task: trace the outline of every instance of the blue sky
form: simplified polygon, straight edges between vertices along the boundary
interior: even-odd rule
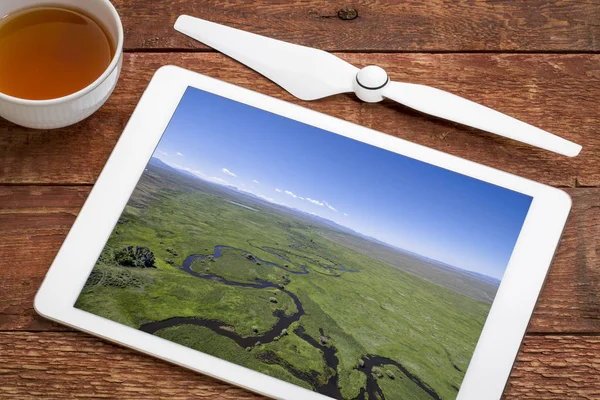
[[[202,178],[218,183],[232,185],[274,202],[315,214],[390,244],[454,266],[501,279],[507,265],[531,202],[530,197],[421,162],[196,89],[190,88],[186,92],[154,155],[174,167],[192,172]]]

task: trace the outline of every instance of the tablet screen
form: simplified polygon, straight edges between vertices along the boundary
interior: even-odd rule
[[[80,309],[337,399],[455,399],[533,198],[194,88],[188,88],[74,306]]]

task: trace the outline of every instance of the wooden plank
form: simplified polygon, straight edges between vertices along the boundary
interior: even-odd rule
[[[104,342],[83,334],[63,332],[65,333],[0,333],[0,397],[4,399],[23,399],[36,397],[51,398],[82,398],[135,399],[146,398],[175,400],[179,399],[206,398],[223,400],[236,399],[256,399],[261,398],[213,379]]]
[[[33,299],[51,263],[89,193],[90,187],[20,187],[0,187],[0,261],[0,294],[0,327],[20,326],[33,330],[47,329],[60,330],[65,328],[48,321],[37,315],[33,308]]]
[[[588,400],[600,398],[600,336],[529,336],[525,338],[505,392],[505,399],[534,399],[538,400],[561,399],[583,399]]]
[[[291,42],[332,51],[565,51],[597,51],[600,40],[600,9],[595,1],[541,0],[516,1],[502,0],[490,2],[461,0],[415,0],[376,2],[366,0],[342,1],[338,0],[325,2],[316,0],[302,1],[234,2],[187,0],[153,1],[150,6],[148,0],[113,0],[124,21],[126,37],[125,47],[130,50],[205,49],[202,45],[174,31],[173,24],[180,14],[189,14],[237,28]],[[340,9],[351,7],[359,14],[356,19],[343,19],[337,16]]]
[[[27,214],[42,213],[68,213],[76,215],[90,192],[90,186],[76,187],[31,186],[23,187],[16,186],[10,187],[4,186],[0,186],[0,214],[14,214],[23,213]],[[7,228],[0,226],[0,229]],[[9,226],[13,228],[16,226]]]
[[[339,54],[345,59],[359,66],[374,64],[382,65],[395,80],[427,84],[455,92],[578,142],[585,147],[577,158],[564,157],[496,136],[423,115],[389,101],[377,104],[366,104],[357,100],[354,95],[340,95],[313,102],[299,101],[259,75],[220,54],[200,53],[140,54],[126,54],[123,75],[115,94],[97,114],[85,121],[72,127],[54,131],[35,131],[22,128],[0,120],[0,184],[89,184],[95,181],[154,71],[164,64],[175,64],[292,102],[427,146],[555,186],[600,186],[600,108],[600,55],[558,55],[538,54],[520,55],[486,54]]]
[[[260,399],[261,397],[201,375],[105,342],[81,333],[61,332],[30,333],[26,332],[0,332],[0,396],[4,399],[23,399],[33,397],[56,398],[75,398],[84,397],[129,399],[144,398],[167,399],[171,400],[195,398],[228,399]],[[509,381],[504,399],[597,399],[600,394],[600,336],[528,336],[525,340]]]
[[[33,309],[33,298],[46,272],[70,228],[89,190],[81,187],[0,187],[0,269],[3,277],[0,284],[0,331],[19,330],[53,330],[64,329],[37,316]],[[600,188],[579,188],[566,190],[573,197],[573,209],[528,332],[600,332],[600,267],[597,252],[600,247]],[[44,212],[39,211],[44,204]]]
[[[571,214],[555,256],[549,273],[530,324],[528,332],[600,332],[600,260],[598,253],[600,246],[600,189],[576,189],[566,191],[572,196],[573,206]]]

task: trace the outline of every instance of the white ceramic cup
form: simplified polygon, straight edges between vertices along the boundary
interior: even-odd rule
[[[100,108],[106,101],[114,90],[121,71],[124,37],[122,23],[116,10],[109,0],[0,0],[0,17],[25,9],[40,6],[56,6],[79,10],[92,17],[102,25],[110,36],[113,42],[117,44],[115,54],[109,66],[99,78],[84,89],[64,97],[46,100],[26,100],[0,93],[0,117],[19,125],[30,128],[41,129],[51,129],[65,127],[81,121],[88,117]]]

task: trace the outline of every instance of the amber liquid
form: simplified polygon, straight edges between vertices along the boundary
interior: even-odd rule
[[[18,98],[33,100],[44,100],[58,98],[77,92],[91,84],[101,76],[110,64],[115,52],[115,47],[99,23],[78,11],[55,7],[36,7],[17,12],[0,19],[0,92]]]

